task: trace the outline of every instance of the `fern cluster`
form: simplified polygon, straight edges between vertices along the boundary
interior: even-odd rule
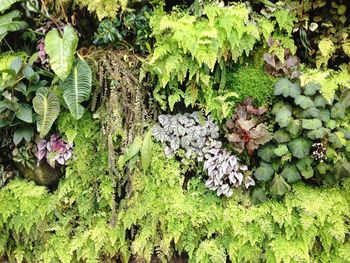
[[[111,180],[108,174],[108,155],[100,139],[99,124],[87,114],[78,122],[67,114],[60,117],[59,126],[61,133],[74,140],[76,157],[68,166],[65,178],[61,180],[58,189],[51,193],[44,188],[19,178],[11,181],[0,191],[0,256],[6,256],[12,262],[78,262],[102,262],[118,259],[126,263],[132,256],[142,260],[151,261],[155,254],[164,262],[168,261],[176,254],[187,253],[190,262],[224,262],[228,259],[233,262],[350,262],[348,251],[350,244],[348,238],[349,227],[345,219],[350,217],[350,181],[344,181],[344,187],[324,189],[310,188],[300,184],[295,186],[293,192],[287,193],[282,202],[270,201],[258,206],[253,206],[248,195],[238,191],[231,199],[223,199],[207,189],[199,177],[185,181],[187,168],[177,161],[164,156],[161,146],[157,145],[153,148],[154,155],[149,171],[145,173],[137,169],[132,176],[131,192],[128,198],[122,199],[117,209],[116,228],[111,227],[109,223],[112,209],[112,193]]]

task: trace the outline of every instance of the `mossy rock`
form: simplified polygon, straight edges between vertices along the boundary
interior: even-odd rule
[[[46,163],[40,163],[39,166],[35,166],[34,170],[28,167],[27,167],[20,163],[16,163],[16,166],[22,175],[29,180],[33,181],[39,185],[44,186],[50,187],[54,187],[58,184],[59,180],[63,175],[63,172],[58,168],[53,168],[49,165]]]

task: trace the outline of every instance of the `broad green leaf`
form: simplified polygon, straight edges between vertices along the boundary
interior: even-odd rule
[[[260,181],[267,181],[271,180],[272,176],[274,172],[274,170],[270,164],[263,162],[262,162],[259,168],[255,171],[254,176]]]
[[[329,136],[329,142],[331,142],[333,147],[336,148],[342,148],[340,147],[346,146],[347,141],[343,132],[339,131],[332,133]]]
[[[308,130],[313,130],[318,129],[322,127],[322,122],[318,119],[302,119],[302,128]]]
[[[14,3],[18,2],[22,2],[24,0],[1,0],[0,3],[0,13],[2,13],[11,7]]]
[[[122,169],[125,165],[125,163],[129,161],[132,158],[139,153],[142,146],[143,141],[141,137],[140,136],[136,136],[133,142],[129,145],[124,154],[119,157],[118,161],[118,165],[119,169]]]
[[[309,156],[303,159],[298,161],[296,165],[298,169],[303,177],[303,178],[308,179],[314,176],[314,171],[312,167],[313,159]]]
[[[289,80],[285,78],[280,78],[275,85],[274,91],[274,95],[276,96],[281,95],[284,97],[289,97],[296,98],[301,94],[301,90],[299,85],[295,83],[293,83]]]
[[[314,106],[314,104],[312,100],[308,97],[303,95],[299,95],[295,100],[295,104],[300,106],[303,109],[307,109]]]
[[[259,157],[263,160],[267,162],[271,162],[273,158],[277,157],[276,156],[274,152],[275,147],[273,145],[269,144],[267,144],[260,148],[259,149],[257,153]]]
[[[299,120],[292,120],[291,122],[286,129],[287,129],[288,132],[293,136],[295,136],[299,134],[302,129],[301,125],[301,121]]]
[[[334,130],[337,126],[337,122],[334,120],[330,119],[326,124],[326,127],[332,130]]]
[[[322,139],[327,136],[331,132],[330,129],[329,129],[322,127],[321,128],[310,131],[307,133],[307,137],[311,139],[312,140]]]
[[[291,141],[291,138],[288,132],[282,129],[281,129],[274,133],[274,136],[273,136],[275,140],[279,143],[283,143]]]
[[[300,180],[301,178],[300,174],[296,166],[288,164],[283,169],[281,173],[281,176],[286,179],[288,183],[293,183]]]
[[[23,21],[13,20],[19,18],[20,18],[21,13],[17,10],[14,10],[4,15],[0,16],[0,41],[6,36],[8,32],[13,32],[21,30],[27,27],[27,23]]]
[[[42,88],[37,91],[36,95],[33,100],[34,111],[38,114],[37,119],[37,129],[41,137],[44,137],[50,130],[54,122],[57,118],[59,114],[60,110],[60,106],[58,97],[54,93],[50,91],[46,88]]]
[[[13,141],[15,145],[18,145],[23,139],[29,142],[32,137],[34,133],[33,129],[29,127],[24,127],[26,128],[20,128],[15,130],[13,137]]]
[[[317,94],[315,93],[321,89],[321,86],[317,83],[308,83],[304,88],[304,94],[308,96],[311,96]]]
[[[311,107],[307,109],[302,112],[302,118],[319,118],[320,112],[320,110],[315,107]]]
[[[71,113],[76,119],[80,119],[83,115],[84,111],[84,107],[79,103],[81,103],[89,98],[91,91],[92,79],[92,75],[91,70],[89,66],[85,61],[78,59],[72,70],[70,74],[67,78],[61,85],[64,91],[63,96],[64,100],[66,103]]]
[[[10,68],[16,72],[16,74],[21,70],[22,64],[22,59],[20,57],[16,57],[11,63]]]
[[[281,128],[287,127],[291,122],[293,120],[291,116],[292,115],[291,111],[287,108],[284,107],[280,109],[280,111],[276,114],[275,119],[277,123],[278,123]]]
[[[320,95],[319,95],[314,99],[314,103],[315,107],[321,108],[325,108],[326,104],[327,104],[327,100]]]
[[[289,152],[288,147],[286,145],[282,144],[280,144],[274,151],[274,152],[277,156],[281,157]]]
[[[45,40],[45,49],[49,57],[49,61],[52,69],[58,77],[62,80],[66,79],[70,72],[73,64],[74,59],[74,55],[77,47],[79,38],[73,27],[67,25],[64,29],[63,37],[61,37],[57,29],[53,29],[46,35]]]
[[[347,89],[341,94],[340,101],[346,108],[350,107],[350,89]]]
[[[22,104],[22,103],[18,105],[18,111],[16,113],[16,117],[21,120],[28,123],[32,123],[33,121],[33,117],[32,108],[31,106],[27,104]]]
[[[141,151],[141,162],[143,170],[144,171],[146,171],[148,168],[151,162],[152,156],[152,129],[151,129],[145,134]]]
[[[302,138],[298,138],[293,140],[288,144],[288,146],[289,148],[294,157],[301,159],[302,159],[309,155],[310,150],[312,145],[312,143],[310,140]]]
[[[339,102],[337,103],[332,107],[331,112],[331,117],[334,119],[343,119],[345,116],[345,109],[346,109],[344,105],[341,103]]]
[[[319,119],[324,122],[328,122],[330,119],[330,114],[329,110],[323,109],[320,111]]]
[[[253,190],[252,197],[252,203],[256,205],[257,204],[267,201],[268,199],[266,195],[266,193],[263,188],[256,188]]]
[[[274,195],[278,196],[282,196],[286,194],[291,188],[288,183],[284,180],[284,178],[276,173],[275,174],[275,175],[270,188],[270,192]]]

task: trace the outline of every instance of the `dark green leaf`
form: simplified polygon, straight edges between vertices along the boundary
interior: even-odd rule
[[[308,97],[303,95],[299,95],[295,100],[295,104],[300,106],[303,109],[307,109],[314,106],[314,104],[312,100]]]
[[[294,157],[301,159],[302,159],[309,155],[310,150],[312,145],[312,143],[310,140],[302,138],[298,138],[296,139],[295,139],[288,144],[288,146]]]
[[[291,97],[295,98],[299,96],[301,94],[301,90],[298,84],[293,83],[289,80],[285,78],[280,78],[275,85],[274,91],[274,95],[276,96],[281,95],[284,97]]]
[[[291,138],[288,132],[282,129],[278,130],[278,131],[274,133],[274,139],[279,143],[283,143],[291,141]]]
[[[33,122],[32,107],[30,105],[26,104],[19,104],[18,107],[18,111],[16,113],[16,117],[21,120],[28,123],[32,123]]]
[[[299,120],[295,120],[291,121],[291,122],[287,128],[287,131],[293,136],[295,136],[299,134],[302,129],[301,125],[301,121]]]
[[[259,157],[263,160],[267,162],[271,162],[273,158],[277,157],[276,156],[274,153],[274,151],[275,147],[273,145],[269,144],[267,144],[260,148],[259,149],[257,153]]]
[[[32,81],[35,76],[35,73],[33,69],[29,66],[25,66],[22,72],[23,72],[23,75],[27,80]]]
[[[319,119],[324,122],[328,122],[330,119],[330,114],[329,110],[323,109],[320,111]]]
[[[288,183],[293,183],[300,180],[301,178],[300,174],[296,166],[288,164],[283,169],[281,173],[281,176],[286,179]]]
[[[289,152],[289,151],[286,145],[282,144],[280,144],[274,151],[274,152],[277,156],[281,157]]]
[[[302,127],[303,129],[312,130],[318,129],[322,127],[322,122],[318,119],[302,119]]]
[[[24,128],[20,128],[15,130],[13,137],[13,141],[15,145],[17,145],[24,139],[28,142],[30,141],[34,133],[33,129],[28,127]]]
[[[327,103],[326,99],[324,98],[320,95],[319,95],[314,99],[314,103],[315,107],[321,108],[325,108],[325,107]]]
[[[272,176],[274,172],[274,170],[270,164],[263,162],[262,162],[259,168],[255,171],[254,176],[260,181],[267,181],[271,180]]]
[[[282,108],[281,108],[279,112],[276,114],[275,119],[277,123],[278,123],[281,128],[287,127],[290,123],[292,120],[291,114],[292,115],[290,110],[284,107]]]
[[[322,127],[321,128],[314,130],[310,131],[307,133],[307,137],[313,140],[320,139],[322,139],[329,134],[330,134],[331,131],[329,129]]]
[[[319,118],[320,112],[320,110],[314,107],[310,107],[312,108],[309,108],[303,111],[301,117],[304,118]]]
[[[256,205],[257,204],[267,201],[268,199],[266,195],[266,193],[263,188],[256,188],[253,190],[252,197],[252,203]]]
[[[346,91],[345,89],[341,95],[340,100],[340,101],[346,108],[350,107],[350,89],[346,89]]]
[[[340,148],[346,145],[347,141],[343,132],[339,131],[333,133],[331,133],[328,138],[329,142],[331,142],[333,147],[336,148]]]
[[[339,103],[337,103],[332,107],[331,112],[331,117],[334,119],[343,119],[345,116],[345,106],[341,103],[337,102]]]
[[[282,196],[286,194],[290,189],[291,188],[288,183],[284,180],[284,178],[276,173],[275,172],[274,180],[273,178],[272,184],[270,188],[270,192],[274,195],[278,196]]]
[[[319,91],[321,87],[320,86],[319,84],[315,83],[309,83],[305,86],[304,91],[304,93],[305,95],[310,96],[315,95],[317,91]]]

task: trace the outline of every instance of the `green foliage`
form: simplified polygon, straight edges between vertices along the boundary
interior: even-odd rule
[[[0,100],[0,128],[15,126],[19,130],[15,135],[15,139],[17,143],[21,142],[20,138],[28,139],[32,136],[19,136],[18,132],[23,134],[23,130],[27,134],[33,134],[32,125],[36,120],[32,108],[32,100],[38,90],[46,85],[46,81],[40,79],[39,74],[33,70],[32,66],[23,59],[15,56],[9,64],[8,60],[4,57],[3,67],[0,71],[0,93],[1,91]]]
[[[79,38],[73,27],[69,26],[65,26],[63,36],[61,37],[57,29],[52,29],[45,37],[45,50],[48,55],[50,59],[50,63],[51,67],[55,73],[61,80],[65,80],[69,74],[73,65],[74,60],[74,56],[78,43]]]
[[[279,79],[275,85],[274,94],[278,98],[272,110],[276,123],[275,132],[273,136],[274,140],[259,150],[258,155],[262,160],[261,165],[254,173],[258,180],[266,182],[271,180],[273,173],[276,173],[270,187],[271,193],[275,195],[284,195],[290,188],[289,183],[293,183],[303,178],[308,179],[312,177],[318,177],[320,181],[335,182],[350,175],[349,170],[345,171],[349,164],[349,157],[346,153],[346,141],[343,139],[348,138],[350,130],[347,125],[344,129],[344,122],[345,112],[348,108],[348,104],[349,99],[347,90],[337,96],[333,103],[328,103],[320,94],[321,86],[312,82],[301,88],[298,83],[294,83],[286,79]],[[324,153],[327,152],[334,152],[335,157]],[[328,176],[323,176],[326,172]]]
[[[134,12],[129,12],[125,13],[120,16],[114,18],[102,20],[99,24],[97,31],[94,35],[93,43],[100,46],[113,45],[118,47],[124,44],[123,42],[126,41],[132,45],[136,50],[142,53],[151,52],[151,29],[149,23],[149,16],[151,11],[148,6],[144,6],[140,11]]]
[[[126,9],[128,2],[128,0],[104,0],[100,1],[94,0],[93,1],[89,0],[75,0],[76,3],[81,6],[86,6],[89,11],[92,12],[96,13],[97,16],[99,20],[101,20],[106,17],[115,17],[117,11]]]
[[[60,111],[60,106],[58,97],[51,91],[46,88],[42,88],[37,91],[36,95],[33,100],[33,104],[34,110],[38,115],[37,120],[37,129],[41,137],[43,137],[47,135],[58,116]]]
[[[83,60],[77,59],[70,73],[66,79],[60,84],[64,91],[63,97],[71,113],[76,119],[80,119],[83,115],[84,111],[84,107],[80,104],[88,99],[89,99],[91,91],[92,81],[92,73],[90,68],[88,64]]]
[[[227,81],[225,87],[228,90],[236,92],[238,96],[234,101],[240,102],[244,101],[248,97],[252,97],[255,105],[259,106],[268,105],[271,103],[271,99],[273,94],[273,89],[274,79],[265,74],[261,68],[257,68],[253,66],[240,66],[236,69],[231,72],[227,73]]]
[[[327,70],[323,71],[323,70],[310,69],[306,70],[302,76],[300,77],[302,85],[306,85],[313,82],[320,84],[321,88],[321,94],[328,102],[332,102],[335,96],[337,90],[341,90],[345,87],[349,86],[350,82],[350,75],[348,66],[343,65],[338,71],[332,70]]]
[[[18,2],[22,2],[22,0],[2,0],[0,4],[0,43],[6,35],[10,32],[13,32],[21,30],[27,27],[27,23],[23,21],[18,20],[21,16],[21,15],[20,11],[16,10],[11,11],[5,14],[4,13],[5,11],[11,7],[14,3]]]
[[[145,64],[145,69],[157,78],[158,83],[154,91],[154,96],[164,109],[169,105],[170,107],[176,102],[183,98],[186,106],[193,105],[198,102],[208,113],[212,109],[220,109],[233,94],[223,90],[217,91],[213,89],[214,82],[213,71],[219,71],[219,78],[223,84],[226,78],[225,63],[229,58],[236,62],[245,55],[249,55],[255,44],[260,38],[260,32],[254,21],[249,16],[249,11],[244,4],[237,4],[230,7],[222,8],[215,6],[206,6],[203,11],[205,16],[198,17],[178,12],[174,12],[168,15],[158,9],[151,18],[151,25],[156,42],[154,51]],[[229,111],[218,111],[217,116],[223,115],[227,116]],[[184,92],[179,85],[186,86]]]

